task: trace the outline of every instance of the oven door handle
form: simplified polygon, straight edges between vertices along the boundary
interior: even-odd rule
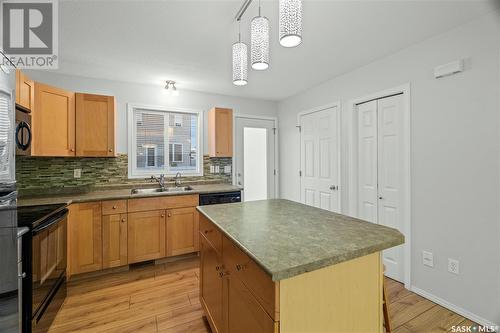
[[[39,233],[62,220],[68,215],[68,209],[66,208],[60,212],[55,216],[41,225],[37,227],[32,230],[33,235],[35,235]]]

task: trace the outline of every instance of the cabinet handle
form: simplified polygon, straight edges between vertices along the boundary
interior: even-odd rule
[[[110,148],[109,151],[110,152],[112,152],[114,150]]]
[[[111,207],[113,208],[111,209],[117,209],[117,206],[115,205]]]
[[[75,149],[73,148],[70,149],[71,152],[75,152]]]
[[[162,218],[166,216],[164,215],[163,213],[161,216]]]
[[[219,271],[221,267],[217,265],[216,267],[216,271]]]
[[[236,267],[237,270],[240,271],[242,270],[242,266],[239,264],[237,264]]]
[[[207,234],[212,232],[214,230],[211,229],[209,230],[205,230],[204,233]]]
[[[169,217],[171,217],[171,212],[170,212],[166,215]]]
[[[126,219],[124,218],[122,219],[121,220],[122,223],[126,222]]]

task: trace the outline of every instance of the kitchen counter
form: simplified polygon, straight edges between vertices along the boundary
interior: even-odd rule
[[[29,197],[18,199],[18,206],[28,206],[54,204],[66,204],[87,202],[108,200],[129,199],[164,196],[173,196],[193,194],[214,193],[237,191],[243,190],[242,188],[227,184],[209,184],[205,185],[190,185],[193,189],[193,190],[182,192],[166,192],[131,194],[131,188],[126,189],[106,190],[94,191],[83,193]]]
[[[242,203],[226,204],[198,207],[198,210],[217,226],[220,230],[252,258],[276,281],[293,277],[297,275],[340,263],[387,249],[404,243],[404,237],[398,230],[375,224],[358,219],[286,200],[276,199]]]

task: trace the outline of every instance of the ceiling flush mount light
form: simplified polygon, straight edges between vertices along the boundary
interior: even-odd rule
[[[246,85],[248,82],[248,49],[246,44],[241,41],[241,34],[239,34],[238,42],[234,43],[232,47],[233,83],[238,86]]]
[[[171,90],[171,95],[174,96],[179,96],[179,92],[176,87],[176,81],[168,80],[166,82],[165,88],[169,93]]]
[[[280,44],[284,47],[294,47],[300,44],[302,40],[302,0],[279,0],[279,38]]]
[[[258,70],[266,70],[269,66],[269,20],[265,17],[261,16],[260,0],[259,1],[259,15],[253,18],[251,22],[251,65],[253,69]]]

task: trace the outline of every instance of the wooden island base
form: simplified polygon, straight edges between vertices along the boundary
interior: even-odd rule
[[[379,252],[274,282],[268,274],[210,221],[201,214],[200,219],[200,300],[213,333],[258,333],[359,332],[383,332],[382,293],[383,274]]]

